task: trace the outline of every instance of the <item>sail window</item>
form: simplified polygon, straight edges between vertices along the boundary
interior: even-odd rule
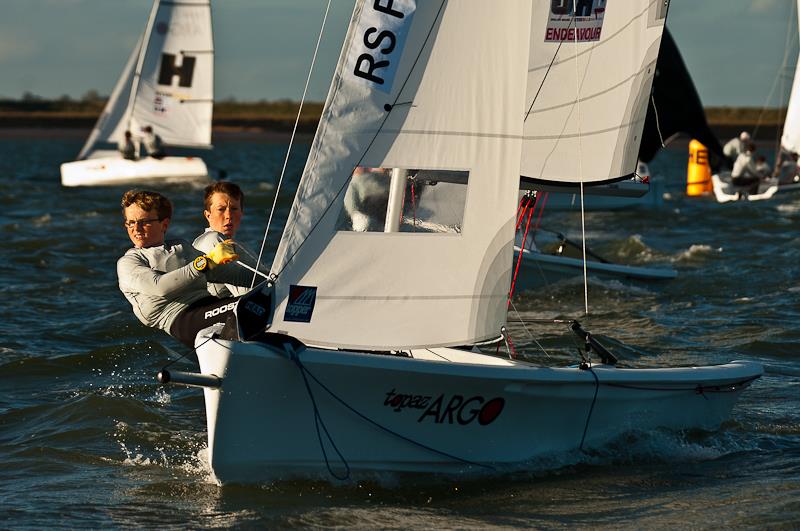
[[[356,167],[344,196],[344,205],[337,224],[338,231],[365,232],[447,233],[460,235],[462,228],[469,172],[458,170],[441,170]]]

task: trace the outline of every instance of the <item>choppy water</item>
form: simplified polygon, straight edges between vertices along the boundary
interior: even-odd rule
[[[88,527],[222,527],[471,528],[504,527],[569,528],[800,528],[800,378],[772,373],[757,381],[743,396],[729,423],[715,433],[631,433],[592,455],[573,454],[498,478],[463,479],[384,477],[345,485],[316,481],[294,481],[252,486],[217,485],[205,464],[205,419],[201,391],[159,387],[153,375],[183,347],[162,333],[140,326],[116,286],[114,263],[129,245],[117,204],[124,188],[62,189],[57,166],[77,153],[83,137],[0,139],[0,302],[0,528]],[[640,366],[706,364],[739,359],[756,359],[783,373],[800,371],[800,237],[800,195],[754,204],[718,205],[684,198],[685,151],[668,149],[651,164],[652,173],[664,176],[671,197],[660,210],[586,213],[588,243],[611,259],[639,264],[670,264],[680,272],[677,280],[655,286],[594,282],[589,285],[590,316],[580,318],[585,327],[607,341],[626,362]],[[258,248],[286,146],[243,139],[219,142],[206,161],[223,169],[247,191],[246,222],[239,236],[253,248]],[[517,296],[515,306],[524,317],[582,316],[583,284],[574,280]],[[170,235],[191,238],[203,227],[200,189],[186,185],[162,187],[177,205]],[[527,332],[541,333],[557,359],[570,356],[555,345],[562,330],[532,329],[511,321],[519,350],[546,363]],[[275,234],[285,218],[307,146],[289,163],[289,186],[282,192]],[[579,219],[576,213],[546,213],[542,225],[579,237]]]

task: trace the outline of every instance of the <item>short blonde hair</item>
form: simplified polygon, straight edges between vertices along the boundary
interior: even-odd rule
[[[156,210],[159,220],[170,219],[172,215],[173,209],[172,205],[169,199],[157,192],[145,190],[129,190],[123,194],[121,204],[124,216],[124,210],[128,207],[135,204],[146,211]]]

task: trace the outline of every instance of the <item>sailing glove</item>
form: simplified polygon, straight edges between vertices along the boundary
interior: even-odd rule
[[[212,251],[205,255],[208,260],[208,264],[209,268],[213,268],[219,265],[225,264],[238,259],[239,257],[234,248],[234,241],[230,239],[218,243]]]

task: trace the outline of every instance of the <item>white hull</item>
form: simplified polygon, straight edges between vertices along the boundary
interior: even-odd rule
[[[592,211],[630,209],[634,208],[660,208],[663,204],[663,181],[657,178],[651,180],[649,184],[631,181],[626,181],[596,188],[586,187],[584,193],[584,210]],[[547,210],[579,210],[581,206],[580,194],[574,194],[555,192],[550,192],[547,199],[546,206]],[[607,193],[598,193],[602,190]],[[615,192],[623,195],[614,195]]]
[[[208,170],[202,159],[193,157],[177,157],[171,156],[158,159],[147,157],[136,161],[113,157],[95,158],[65,163],[61,165],[61,177],[62,185],[70,187],[78,186],[138,184],[143,182],[156,181],[177,182],[203,180],[208,179]]]
[[[542,253],[525,249],[516,282],[516,290],[523,290],[530,289],[570,277],[583,276],[584,270],[583,260],[575,258]],[[586,272],[589,277],[615,280],[654,281],[664,281],[676,278],[677,272],[673,269],[636,266],[609,263],[587,260],[586,265]],[[520,251],[519,247],[515,246],[515,264]]]
[[[744,188],[736,187],[730,182],[730,172],[723,172],[720,174],[712,174],[712,181],[713,191],[717,202],[723,203],[742,200],[755,201],[768,199],[780,191],[781,187],[771,180],[762,182],[759,186],[758,194],[748,194]],[[792,184],[786,186],[786,191],[793,189],[800,189],[800,186]]]
[[[297,347],[296,360],[279,344],[209,340],[199,334],[197,351],[202,373],[222,377],[221,389],[205,388],[210,463],[216,476],[224,482],[255,482],[300,476],[345,477],[349,472],[400,471],[435,473],[489,472],[522,466],[537,457],[600,445],[625,432],[635,430],[699,428],[713,430],[728,418],[740,392],[763,373],[760,365],[744,361],[710,367],[658,369],[620,369],[598,365],[591,371],[574,368],[543,368],[531,364],[448,348],[416,350],[409,357]]]

